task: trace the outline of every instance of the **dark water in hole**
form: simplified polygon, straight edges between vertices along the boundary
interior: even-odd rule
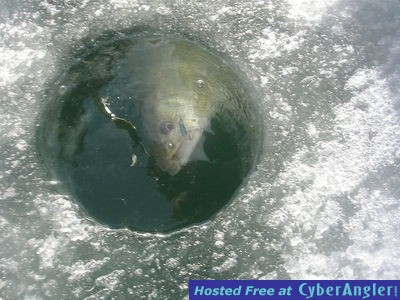
[[[84,209],[90,217],[113,228],[127,227],[135,230],[151,232],[166,232],[208,220],[229,202],[253,167],[260,145],[259,123],[251,94],[248,87],[227,62],[201,46],[178,38],[155,35],[121,35],[108,40],[100,39],[74,56],[69,69],[56,80],[49,90],[47,104],[42,115],[38,134],[39,148],[43,158],[51,173],[62,182],[62,192],[71,195]],[[163,156],[168,150],[161,148],[170,143],[156,139],[164,139],[165,132],[155,134],[160,124],[165,124],[165,115],[176,121],[172,127],[176,138],[192,140],[192,134],[202,133],[193,150],[183,151],[191,154],[175,174],[162,166]],[[146,115],[145,109],[153,111],[151,115]],[[172,108],[168,101],[179,104]],[[193,125],[187,125],[198,117]]]

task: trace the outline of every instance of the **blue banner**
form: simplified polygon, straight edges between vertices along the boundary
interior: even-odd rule
[[[380,299],[399,299],[400,285],[400,280],[306,280],[189,280],[189,300],[203,300],[218,299],[241,300],[279,300],[289,299],[304,300],[348,299],[355,300],[360,300],[369,299],[373,300]]]

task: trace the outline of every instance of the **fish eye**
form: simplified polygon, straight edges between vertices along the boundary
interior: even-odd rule
[[[172,142],[168,142],[167,144],[166,142],[166,147],[171,150],[172,149],[174,148],[174,144]]]
[[[205,82],[203,80],[199,79],[195,82],[195,83],[198,88],[203,88],[205,84]]]
[[[173,123],[169,121],[164,121],[160,123],[159,128],[161,134],[165,135],[171,132],[175,127]]]

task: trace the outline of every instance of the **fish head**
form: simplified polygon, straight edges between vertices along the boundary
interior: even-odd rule
[[[188,163],[194,150],[198,147],[202,136],[205,129],[208,125],[208,118],[205,114],[200,112],[192,102],[187,100],[174,97],[169,99],[164,99],[160,101],[148,101],[144,106],[144,111],[142,111],[142,119],[146,137],[149,143],[150,154],[155,160],[159,168],[172,176],[178,173],[184,165]]]

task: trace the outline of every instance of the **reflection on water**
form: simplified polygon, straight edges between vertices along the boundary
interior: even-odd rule
[[[90,216],[114,228],[127,227],[142,231],[167,231],[206,220],[227,204],[253,166],[259,146],[257,139],[260,131],[255,110],[247,88],[226,62],[203,48],[184,40],[136,34],[94,43],[95,49],[80,54],[70,68],[49,91],[50,98],[48,106],[43,114],[39,134],[39,147],[47,164],[63,182],[66,193],[72,193]]]

